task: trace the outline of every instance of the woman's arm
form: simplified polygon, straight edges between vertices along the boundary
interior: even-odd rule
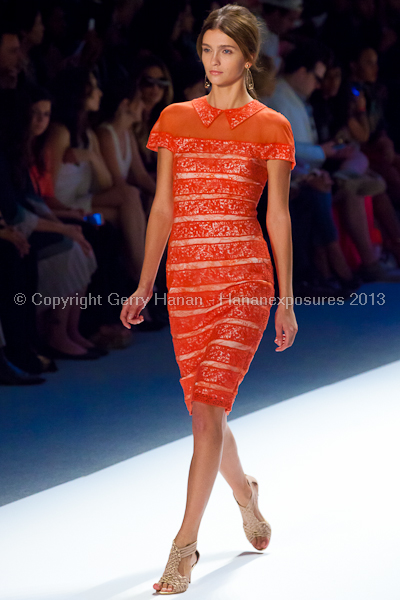
[[[276,313],[276,342],[279,346],[275,351],[281,351],[292,345],[298,328],[293,308],[292,267],[292,248],[291,225],[289,209],[290,170],[291,166],[289,161],[279,160],[267,160],[268,174],[268,204],[266,220],[267,229],[270,240],[276,268],[279,287],[279,302]]]
[[[120,170],[117,159],[114,141],[110,131],[104,127],[99,127],[97,130],[97,135],[100,151],[104,161],[111,175],[112,179],[113,185],[117,185],[125,182]]]
[[[132,156],[132,160],[130,170],[128,177],[128,183],[135,185],[145,192],[153,196],[155,192],[156,188],[155,182],[146,169],[141,158],[136,139],[132,133],[130,133]]]
[[[92,252],[92,248],[90,244],[83,235],[81,227],[77,225],[71,225],[65,224],[60,221],[52,221],[38,217],[34,230],[44,232],[53,232],[58,233],[70,238],[79,243],[86,255],[90,254]]]
[[[57,179],[58,173],[62,165],[65,152],[70,146],[70,134],[67,128],[61,124],[53,123],[51,126],[48,139],[46,143],[45,154],[46,152],[46,165],[51,174],[54,183]]]
[[[354,140],[360,143],[365,143],[369,140],[370,134],[370,128],[368,118],[366,113],[361,113],[356,116],[351,116],[348,120],[348,128]]]
[[[152,296],[154,283],[162,256],[170,234],[173,220],[173,153],[165,148],[159,148],[157,168],[157,188],[148,221],[145,244],[145,254],[138,288],[131,298],[125,302],[121,314],[121,320],[125,327],[131,328],[131,324],[139,324],[144,318],[139,316],[140,312],[146,304],[148,299]]]
[[[87,131],[92,144],[92,151],[90,155],[91,162],[94,172],[95,176],[100,187],[102,192],[103,191],[110,188],[113,184],[113,180],[110,172],[102,156],[100,149],[98,140],[96,134],[91,130]]]
[[[370,134],[370,128],[367,110],[367,104],[365,95],[361,90],[359,96],[355,97],[352,103],[351,102],[350,113],[347,125],[350,133],[356,142],[365,143],[369,140]]]

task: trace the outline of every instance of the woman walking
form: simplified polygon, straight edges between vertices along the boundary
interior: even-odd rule
[[[244,474],[233,435],[227,423],[238,388],[249,367],[267,324],[274,293],[273,266],[257,217],[256,207],[268,177],[269,183],[267,224],[276,266],[281,298],[288,299],[276,307],[276,351],[282,351],[291,346],[298,329],[292,305],[292,244],[288,203],[290,172],[294,165],[294,144],[290,125],[282,115],[264,106],[253,97],[250,67],[256,63],[260,44],[258,25],[254,16],[244,7],[228,5],[209,14],[198,39],[198,48],[206,73],[206,87],[212,87],[209,95],[187,102],[171,105],[163,110],[150,135],[148,147],[158,151],[157,189],[147,228],[144,263],[138,288],[122,308],[121,320],[128,329],[142,320],[140,313],[150,296],[162,253],[169,237],[167,268],[168,306],[172,336],[187,408],[192,418],[194,449],[189,475],[186,510],[181,527],[173,542],[168,562],[161,579],[152,587],[162,594],[187,591],[192,568],[198,561],[197,536],[201,520],[219,470],[231,487],[242,514],[246,537],[256,549],[263,550],[268,546],[271,530],[258,508],[258,485],[255,478]]]

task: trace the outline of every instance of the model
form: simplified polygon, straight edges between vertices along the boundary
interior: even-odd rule
[[[170,105],[162,112],[150,135],[148,147],[158,151],[157,189],[147,228],[144,263],[138,288],[122,308],[121,319],[127,328],[142,321],[141,311],[151,296],[157,271],[168,237],[167,279],[170,326],[186,404],[192,419],[194,451],[189,474],[186,509],[181,527],[174,540],[165,572],[153,588],[164,594],[184,592],[189,587],[191,570],[198,561],[197,536],[201,520],[219,470],[231,487],[242,514],[246,537],[257,550],[265,550],[272,531],[258,509],[258,485],[256,479],[244,474],[233,435],[227,423],[238,388],[249,367],[267,324],[274,294],[273,266],[257,217],[256,207],[267,179],[269,183],[267,224],[277,271],[281,302],[276,309],[276,351],[282,351],[292,345],[297,331],[297,325],[293,309],[291,228],[288,201],[291,169],[294,165],[294,145],[290,124],[282,115],[264,106],[249,94],[253,87],[250,68],[256,62],[260,44],[257,20],[244,6],[228,5],[211,13],[204,24],[198,40],[198,48],[206,73],[206,87],[211,87],[210,94],[192,101]],[[174,484],[170,474],[165,475],[168,482]]]

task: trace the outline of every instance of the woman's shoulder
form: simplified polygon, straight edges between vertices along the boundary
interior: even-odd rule
[[[98,125],[94,131],[99,141],[110,141],[112,138],[112,125],[107,122],[103,122],[99,125]]]
[[[51,140],[56,141],[61,144],[69,145],[71,137],[70,132],[64,124],[56,122],[52,122],[49,127],[49,137]]]
[[[186,101],[182,102],[173,103],[164,108],[160,115],[166,116],[170,118],[178,117],[194,110],[193,106],[192,101]]]
[[[186,102],[173,103],[164,108],[160,115],[159,119],[163,124],[174,125],[179,125],[185,117],[191,118],[193,114],[194,110],[193,105],[191,101],[184,101]]]
[[[181,137],[186,133],[193,122],[193,118],[195,111],[191,101],[175,103],[169,105],[161,112],[153,130],[153,132],[164,132],[176,137]]]
[[[254,116],[258,116],[258,118],[264,122],[268,122],[269,125],[283,126],[286,127],[290,124],[287,118],[281,113],[271,108],[260,102],[259,103],[263,108]]]

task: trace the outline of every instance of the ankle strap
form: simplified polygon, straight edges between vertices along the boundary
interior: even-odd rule
[[[180,552],[181,558],[184,558],[195,552],[197,548],[197,539],[196,541],[182,548],[179,548],[176,546],[179,552]]]

